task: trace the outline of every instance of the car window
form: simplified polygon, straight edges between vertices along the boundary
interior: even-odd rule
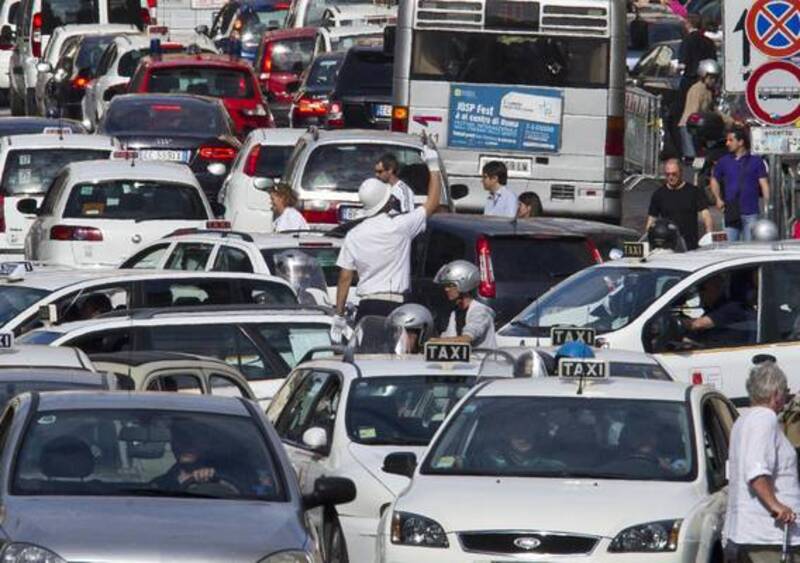
[[[283,176],[288,161],[294,149],[294,145],[261,145],[256,161],[255,170],[255,176],[272,178],[279,178]]]
[[[164,267],[166,269],[178,270],[201,271],[205,270],[209,258],[214,248],[214,244],[189,242],[176,244],[167,261]]]
[[[109,23],[128,24],[134,25],[140,29],[144,28],[143,14],[146,10],[142,6],[139,0],[108,0],[108,13]]]
[[[271,349],[277,352],[285,363],[292,369],[304,356],[307,352],[314,348],[330,346],[330,328],[326,325],[299,325],[271,323],[251,325],[259,337],[264,340]]]
[[[109,67],[111,63],[116,57],[117,49],[116,45],[112,43],[112,44],[107,47],[103,53],[98,63],[96,74],[97,77],[103,76],[109,71]]]
[[[244,70],[208,67],[166,67],[153,69],[150,73],[146,91],[152,93],[185,93],[223,98],[245,99],[252,98],[255,94],[253,81],[250,74]]]
[[[771,263],[764,270],[764,278],[763,305],[760,311],[761,324],[763,337],[762,341],[767,343],[800,341],[800,288],[796,282],[800,273],[800,262],[791,262],[787,261]]]
[[[116,310],[123,310],[131,307],[131,292],[129,283],[118,283],[82,289],[58,299],[55,303],[57,307],[59,319],[65,322],[91,319],[103,314]]]
[[[42,0],[41,4],[42,24],[42,35],[51,35],[54,29],[61,26],[69,24],[88,24],[99,23],[99,9],[97,0]]]
[[[322,269],[325,280],[326,286],[336,286],[338,279],[339,269],[336,263],[339,253],[339,248],[331,246],[301,246],[302,252],[314,258]],[[277,269],[275,263],[275,256],[285,252],[286,248],[266,248],[261,250],[262,255],[270,271],[274,273]],[[354,279],[353,288],[358,280]]]
[[[171,243],[161,243],[145,249],[135,254],[124,262],[120,267],[122,268],[145,269],[152,269],[157,268],[163,258]]]
[[[14,2],[11,3],[8,11],[7,20],[10,24],[15,25],[17,24],[18,14],[19,9],[21,2]]]
[[[271,281],[252,279],[242,279],[239,283],[242,293],[243,303],[265,304],[278,305],[289,305],[298,303],[297,296],[291,288],[285,285]]]
[[[141,282],[144,299],[144,306],[149,307],[180,306],[221,305],[234,303],[238,301],[232,286],[232,279],[160,279],[146,280]]]
[[[313,38],[305,37],[307,38],[286,39],[272,42],[271,59],[271,72],[276,73],[290,73],[299,74],[303,72],[310,62],[313,54],[314,48]]]
[[[209,219],[200,191],[195,187],[190,185],[157,181],[119,180],[105,180],[92,182],[79,182],[72,187],[64,211],[64,218],[78,218],[145,221],[160,220],[172,220],[195,221]]]
[[[549,286],[593,264],[594,260],[591,250],[583,238],[546,238],[493,236],[489,239],[490,257],[494,274],[498,281],[513,282],[528,282],[537,281]]]
[[[219,247],[212,269],[214,271],[238,272],[251,273],[254,271],[253,266],[246,252],[240,249],[225,245]]]
[[[176,372],[156,375],[150,378],[147,383],[146,390],[151,391],[155,391],[176,392],[194,394],[203,394],[202,384],[200,379],[196,374],[190,373],[180,373]]]
[[[286,407],[282,410],[275,423],[275,428],[278,434],[282,439],[298,444],[302,444],[302,435],[310,426],[315,414],[317,405],[326,392],[326,386],[331,385],[338,378],[329,372],[314,371],[304,378],[301,384],[289,399]]]
[[[365,51],[350,51],[341,66],[338,73],[336,91],[340,95],[382,95],[391,96],[392,90],[393,56],[376,49]],[[424,34],[429,32],[418,32]]]
[[[76,59],[76,70],[81,71],[88,71],[89,76],[96,76],[98,65],[103,54],[110,43],[114,40],[115,36],[110,35],[86,36],[81,40]]]
[[[336,58],[330,58],[318,59],[313,62],[305,81],[305,88],[310,92],[329,92],[333,89],[340,64],[342,59],[338,57]]]
[[[730,427],[726,429],[725,424],[720,418],[711,401],[707,400],[703,405],[702,414],[704,448],[709,475],[712,485],[718,487],[727,482],[726,473],[726,466],[728,458],[728,439]]]
[[[28,308],[44,298],[50,291],[40,289],[6,284],[0,287],[0,323],[4,324],[12,319]]]
[[[2,193],[7,196],[26,194],[43,194],[61,169],[69,163],[91,160],[108,159],[111,150],[67,149],[49,148],[47,149],[13,149],[8,152],[2,176]]]
[[[231,397],[242,397],[247,398],[250,396],[234,379],[222,374],[212,373],[209,377],[209,385],[211,394]]]
[[[70,339],[65,345],[77,347],[88,355],[104,353],[110,353],[130,350],[134,333],[137,329],[127,328],[115,329],[96,331]],[[44,337],[50,333],[47,331],[38,331],[30,334],[39,334]],[[32,339],[27,343],[49,343],[47,342],[40,342]],[[56,337],[61,336],[57,332]]]
[[[332,52],[345,52],[354,46],[375,47],[381,47],[383,44],[383,33],[379,32],[373,33],[355,33],[351,35],[337,35],[330,38]],[[386,24],[380,24],[382,27]]]

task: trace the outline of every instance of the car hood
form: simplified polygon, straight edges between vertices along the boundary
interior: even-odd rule
[[[420,514],[435,520],[448,532],[491,530],[526,530],[568,532],[608,537],[612,537],[626,527],[653,521],[684,517],[701,497],[698,487],[691,483],[573,479],[424,476],[416,475],[412,485],[396,502],[396,510]],[[642,502],[657,497],[658,502]],[[475,506],[482,507],[479,511],[474,510]]]
[[[287,549],[300,549],[305,546],[307,536],[296,507],[289,503],[276,503],[208,499],[105,497],[14,497],[7,504],[2,527],[10,541],[32,543],[49,549],[68,561],[139,562],[187,561],[209,563],[237,561],[257,561],[271,553]]]
[[[384,459],[388,454],[396,452],[410,452],[415,454],[419,460],[426,447],[418,447],[387,445],[366,445],[350,442],[349,447],[350,453],[357,462],[369,473],[382,484],[395,496],[408,486],[411,481],[406,477],[387,473],[382,470]]]

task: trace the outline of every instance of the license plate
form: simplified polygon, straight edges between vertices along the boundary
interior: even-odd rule
[[[491,156],[480,156],[478,170],[478,175],[482,172],[483,167],[490,161],[498,161],[503,162],[506,166],[509,177],[528,177],[531,175],[532,167],[532,158],[514,158]]]
[[[187,163],[190,159],[190,151],[184,150],[139,150],[139,158],[142,160],[155,160],[179,162]]]
[[[345,206],[339,208],[339,222],[346,222],[354,220],[358,218],[358,214],[361,209],[360,207]]]
[[[391,118],[392,110],[392,106],[388,104],[373,104],[373,113],[374,117],[379,118]]]

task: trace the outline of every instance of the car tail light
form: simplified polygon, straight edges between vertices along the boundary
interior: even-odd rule
[[[268,81],[270,77],[272,64],[272,60],[273,43],[271,42],[265,46],[262,62],[261,73],[259,77],[264,82]]]
[[[308,223],[319,223],[338,224],[339,221],[337,205],[333,202],[314,200],[316,201],[301,202],[301,213]]]
[[[33,15],[32,22],[32,53],[34,57],[41,57],[42,47],[41,43],[42,35],[42,20],[43,22],[42,13],[38,12]]]
[[[692,385],[702,385],[703,383],[703,377],[702,372],[698,371],[696,371],[692,373]]]
[[[605,156],[624,157],[624,118],[620,116],[608,116],[607,121],[605,152]]]
[[[597,246],[591,238],[586,238],[586,244],[587,248],[592,258],[595,263],[603,263],[603,259],[602,255]]]
[[[326,125],[330,128],[344,128],[343,110],[342,103],[338,101],[334,101],[329,104],[326,119]]]
[[[140,16],[143,26],[149,26],[152,22],[151,14],[149,9],[144,7],[140,9]]]
[[[210,220],[206,222],[206,228],[208,229],[225,230],[229,230],[231,227],[231,223],[226,220]]]
[[[201,146],[198,152],[199,155],[202,159],[207,160],[226,161],[233,160],[236,156],[237,152],[234,148],[217,146]]]
[[[89,241],[94,242],[99,241],[103,241],[102,231],[93,227],[62,225],[54,225],[50,231],[50,240],[73,241]]]
[[[307,116],[324,116],[328,110],[327,102],[323,100],[315,100],[303,97],[298,100],[294,110],[298,115]]]
[[[84,76],[78,76],[71,81],[71,84],[74,89],[82,90],[86,88],[90,81],[90,79]]]
[[[407,106],[394,106],[392,110],[391,130],[404,133],[408,131],[408,118],[409,114]]]
[[[252,177],[256,176],[257,166],[258,160],[260,156],[261,148],[262,148],[260,144],[256,144],[256,145],[252,147],[247,156],[244,167],[243,172],[246,176]]]
[[[481,297],[490,298],[496,297],[496,286],[491,259],[491,253],[489,241],[486,237],[482,236],[477,239],[476,250],[480,275],[480,282],[478,288],[478,293]]]

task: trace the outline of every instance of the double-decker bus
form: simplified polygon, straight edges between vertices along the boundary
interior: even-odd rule
[[[509,174],[508,185],[516,192],[534,191],[547,214],[590,217],[610,221],[620,220],[623,175],[626,8],[621,0],[405,0],[400,3],[394,43],[392,130],[432,134],[443,154],[451,185],[467,184],[470,195],[458,202],[459,209],[480,210],[487,196],[481,187],[481,168],[490,160],[505,162]]]

